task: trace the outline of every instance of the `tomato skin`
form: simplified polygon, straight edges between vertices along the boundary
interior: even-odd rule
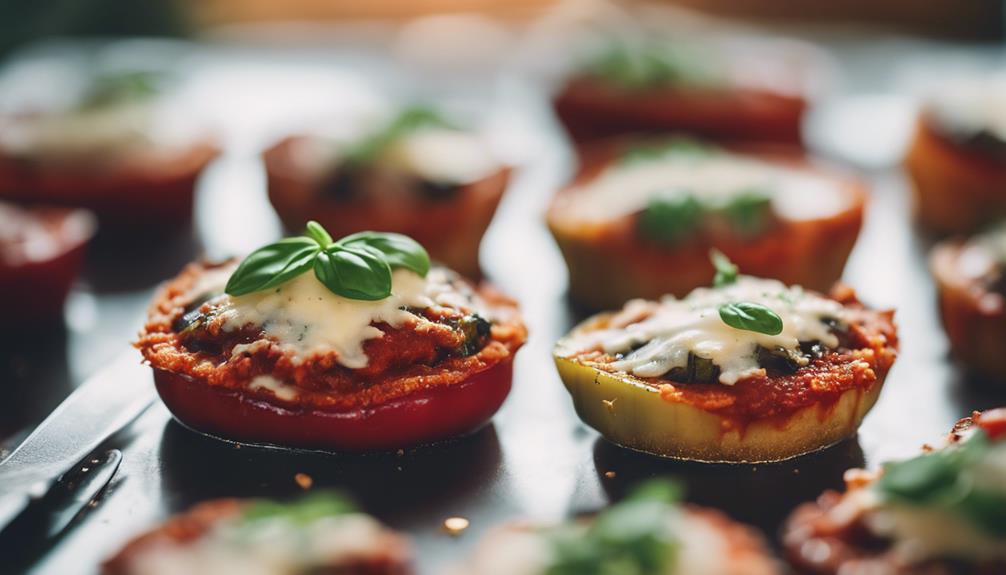
[[[251,399],[236,391],[217,389],[190,377],[154,368],[155,386],[164,403],[178,420],[196,430],[236,441],[273,444],[290,447],[347,451],[392,450],[441,440],[472,432],[486,424],[500,407],[510,391],[512,379],[512,357],[459,383],[425,390],[372,407],[345,411],[330,411],[308,408],[290,408],[258,399]]]
[[[47,207],[40,207],[25,213],[31,217],[52,218],[60,223],[60,230],[50,230],[51,240],[58,245],[58,252],[44,259],[33,260],[10,263],[0,257],[0,301],[6,302],[0,324],[23,327],[60,318],[64,303],[73,283],[83,266],[87,246],[96,230],[93,217],[86,211]]]
[[[987,435],[990,439],[995,440],[1006,439],[1006,407],[1002,407],[984,411],[976,417],[975,422]]]

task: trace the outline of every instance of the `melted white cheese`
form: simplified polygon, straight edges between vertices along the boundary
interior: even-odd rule
[[[830,349],[838,346],[837,338],[822,320],[828,318],[841,319],[844,309],[838,302],[804,291],[798,286],[788,287],[778,281],[741,276],[737,282],[723,288],[698,288],[681,300],[666,295],[650,317],[623,327],[587,332],[573,337],[558,351],[562,355],[569,356],[594,349],[600,349],[610,354],[624,354],[623,358],[610,364],[613,369],[642,377],[660,377],[676,367],[686,368],[690,353],[700,358],[709,359],[721,369],[719,382],[730,386],[741,379],[762,373],[756,358],[757,347],[797,350],[801,341],[818,341]],[[720,305],[731,302],[748,302],[760,304],[774,311],[783,321],[783,331],[776,336],[733,328],[722,321],[719,312]],[[625,307],[643,305],[637,299]]]
[[[131,572],[146,575],[284,575],[304,572],[316,567],[355,557],[381,556],[385,551],[382,547],[384,528],[371,517],[361,514],[349,514],[321,519],[304,526],[294,526],[284,519],[258,520],[248,524],[233,521],[220,524],[205,536],[188,545],[163,544],[146,550],[133,560]]]
[[[370,324],[384,322],[396,328],[417,317],[400,307],[426,308],[436,305],[459,307],[459,292],[451,283],[451,272],[434,267],[424,279],[410,270],[400,269],[393,271],[392,295],[382,300],[367,301],[344,298],[333,293],[309,271],[271,290],[240,296],[221,296],[217,314],[225,331],[233,331],[249,325],[260,326],[268,337],[292,353],[293,361],[302,361],[313,354],[334,352],[342,365],[352,369],[365,368],[369,362],[362,346],[366,340],[383,337],[383,332]],[[221,272],[198,283],[190,293],[192,297],[199,297],[196,287],[204,293],[212,288],[222,290],[227,268],[221,268]],[[212,287],[210,281],[218,282]]]
[[[968,133],[975,133],[985,130],[995,135],[1000,139],[1006,142],[1006,77],[996,76],[986,80],[966,82],[951,82],[939,93],[934,96],[929,103],[929,109],[939,121],[945,122],[955,129]]]
[[[269,375],[261,375],[252,379],[249,385],[249,390],[266,389],[271,391],[276,398],[285,401],[291,401],[297,398],[298,392],[297,386],[288,385],[281,381]]]
[[[644,210],[653,195],[680,192],[692,194],[711,206],[725,205],[741,194],[757,191],[771,198],[773,212],[783,219],[802,220],[828,217],[848,207],[850,198],[840,185],[825,177],[806,170],[791,168],[725,152],[706,155],[674,154],[651,160],[615,164],[568,196],[568,205],[564,206],[569,217],[588,222],[598,223]]]
[[[457,184],[469,183],[486,177],[499,168],[499,163],[483,140],[477,135],[462,131],[440,128],[426,128],[406,135],[391,145],[382,159],[395,168],[418,176],[427,181]]]

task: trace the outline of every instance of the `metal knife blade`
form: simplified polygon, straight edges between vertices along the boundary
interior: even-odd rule
[[[95,503],[114,477],[122,459],[121,451],[113,449],[87,457],[59,477],[44,496],[31,501],[13,521],[0,531],[0,556],[4,557],[5,566],[9,568],[27,567],[58,539],[72,523]]]
[[[92,452],[99,444],[138,416],[156,397],[149,368],[143,365],[138,352],[131,350],[117,358],[79,387],[65,400],[5,459],[0,462],[0,492],[4,495],[27,495],[43,490],[46,485]]]

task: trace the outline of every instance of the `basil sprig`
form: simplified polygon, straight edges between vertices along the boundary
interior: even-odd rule
[[[982,469],[982,462],[994,458],[992,450],[1006,449],[1006,444],[990,441],[984,431],[978,430],[971,437],[960,444],[921,455],[904,461],[889,463],[884,466],[884,473],[875,485],[876,489],[889,500],[912,506],[941,508],[965,518],[987,533],[999,537],[1006,536],[1006,496],[996,491],[983,488],[982,484],[975,480],[975,475],[988,472]]]
[[[600,513],[589,528],[584,531],[578,527],[560,528],[549,534],[555,552],[554,558],[545,573],[549,575],[609,575],[665,573],[676,559],[678,544],[677,536],[668,526],[668,518],[676,512],[680,491],[676,484],[655,479],[638,489],[625,500]]]
[[[351,235],[335,241],[319,223],[309,222],[304,236],[287,238],[260,248],[248,256],[238,267],[229,279],[224,291],[229,295],[238,296],[274,288],[312,269],[317,279],[336,295],[357,300],[381,300],[391,295],[392,269],[405,268],[425,277],[430,268],[429,256],[423,247],[409,237],[399,234],[367,231]]]

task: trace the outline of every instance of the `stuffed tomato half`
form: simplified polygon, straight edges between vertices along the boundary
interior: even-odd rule
[[[232,440],[300,447],[345,450],[395,449],[469,433],[488,422],[510,392],[513,356],[525,340],[526,330],[515,303],[487,286],[476,286],[446,268],[431,267],[424,249],[405,235],[365,232],[334,241],[320,225],[310,222],[308,236],[288,238],[252,253],[242,264],[193,264],[159,291],[137,345],[153,369],[160,396],[178,420],[197,430]]]
[[[509,183],[511,168],[500,161],[481,133],[460,127],[433,109],[414,105],[401,110],[393,117],[354,138],[339,138],[322,135],[299,135],[286,138],[264,153],[270,201],[287,228],[295,229],[309,219],[316,219],[335,235],[345,235],[367,229],[380,229],[409,235],[424,245],[432,257],[468,277],[480,277],[479,244]]]
[[[854,435],[864,416],[876,402],[886,376],[895,359],[898,343],[891,312],[872,311],[859,303],[851,289],[839,286],[826,296],[771,280],[736,275],[736,269],[718,254],[717,288],[699,288],[680,300],[669,295],[658,301],[632,300],[621,311],[604,313],[586,320],[555,346],[554,357],[561,377],[581,418],[614,444],[666,457],[713,462],[760,462],[782,460],[820,449]]]
[[[680,297],[709,282],[715,273],[708,259],[709,248],[719,249],[750,274],[824,291],[839,279],[861,228],[866,195],[862,185],[853,178],[811,164],[800,154],[764,151],[741,152],[683,137],[642,140],[622,140],[593,146],[583,151],[581,171],[571,184],[559,191],[547,211],[547,222],[569,268],[569,294],[574,301],[593,309],[611,309],[635,297],[656,298],[669,293]]]

